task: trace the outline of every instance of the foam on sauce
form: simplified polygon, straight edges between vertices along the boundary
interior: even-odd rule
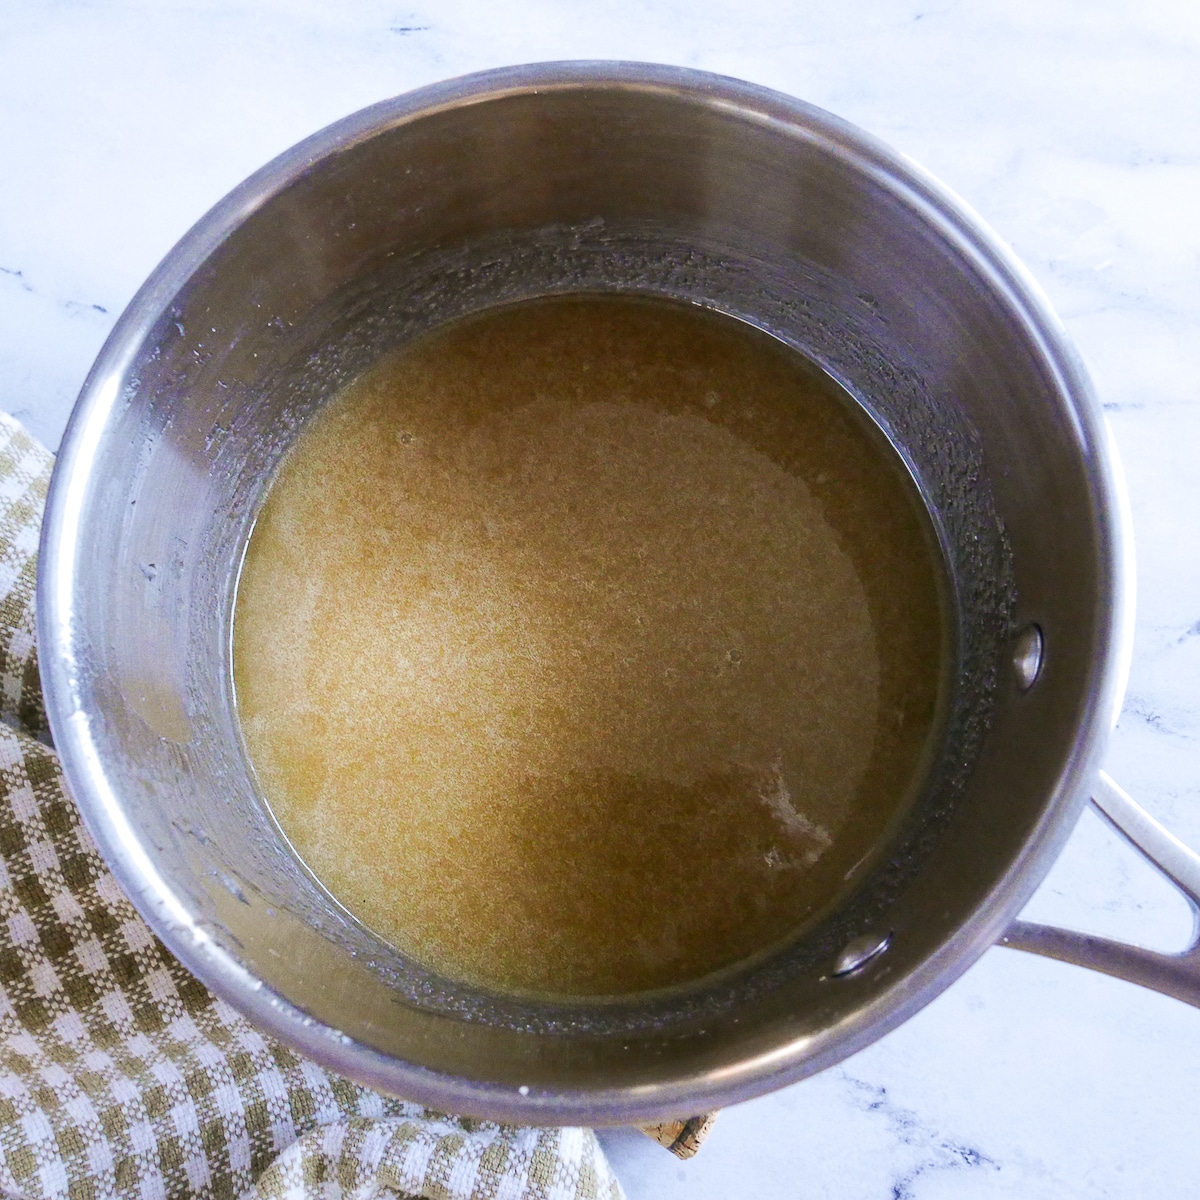
[[[235,681],[244,736],[264,794],[298,853],[340,902],[403,952],[453,978],[506,991],[586,995],[624,993],[688,982],[780,943],[833,903],[909,802],[933,721],[943,661],[938,579],[925,515],[898,458],[830,379],[781,343],[734,320],[663,300],[572,297],[516,304],[448,325],[382,360],[329,404],[303,433],[271,485],[249,545],[235,609]]]

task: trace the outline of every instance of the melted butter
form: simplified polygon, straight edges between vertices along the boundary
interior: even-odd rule
[[[266,798],[298,853],[349,911],[406,953],[442,973],[486,987],[547,994],[614,994],[685,983],[780,943],[837,900],[911,799],[932,725],[943,662],[939,593],[926,517],[898,458],[829,379],[780,343],[733,320],[668,302],[626,298],[563,298],[510,306],[446,326],[381,361],[314,419],[275,478],[252,536],[238,590],[234,676],[246,743]]]

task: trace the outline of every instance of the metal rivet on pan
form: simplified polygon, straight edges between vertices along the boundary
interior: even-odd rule
[[[857,971],[886,950],[890,944],[891,934],[866,933],[851,940],[843,949],[836,959],[832,973],[837,978]]]
[[[1030,689],[1037,680],[1042,666],[1044,653],[1044,640],[1042,632],[1038,625],[1031,623],[1023,628],[1015,637],[1013,649],[1013,663],[1016,674],[1018,687],[1023,691]]]

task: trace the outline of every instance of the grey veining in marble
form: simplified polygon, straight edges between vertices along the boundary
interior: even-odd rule
[[[856,122],[924,164],[966,199],[1012,244],[1050,296],[1093,373],[1128,473],[1138,551],[1138,627],[1128,698],[1108,756],[1108,770],[1178,835],[1200,847],[1200,7],[1188,0],[866,0],[834,6],[806,0],[527,0],[521,3],[433,0],[200,0],[185,6],[130,0],[48,3],[8,0],[0,8],[0,404],[54,446],[91,360],[132,292],[187,226],[247,173],[309,132],[374,100],[451,75],[515,62],[584,57],[664,61],[732,74],[798,95]],[[629,1131],[606,1132],[604,1142],[632,1200],[875,1197],[908,1200],[1069,1197],[1190,1197],[1200,1194],[1200,1010],[1068,966],[996,949],[916,1019],[845,1064],[801,1084],[724,1113],[700,1156],[684,1165]],[[1026,915],[1169,948],[1187,940],[1191,916],[1179,897],[1094,817],[1087,815]]]

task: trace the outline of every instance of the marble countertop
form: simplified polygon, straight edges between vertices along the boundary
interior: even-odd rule
[[[6,0],[0,25],[0,404],[54,447],[93,356],[140,282],[194,220],[252,170],[308,133],[368,103],[445,77],[506,64],[568,57],[672,62],[740,77],[802,97],[857,123],[929,168],[985,217],[1026,263],[1051,298],[1090,367],[1129,476],[1138,558],[1138,617],[1132,677],[1107,768],[1175,833],[1200,847],[1200,7],[1187,0],[865,0],[837,6],[781,0],[525,0],[521,4],[455,0],[204,0],[170,6],[142,0],[53,3]],[[631,1200],[821,1198],[1192,1197],[1200,1184],[1200,1010],[1114,980],[1014,951],[994,949],[925,1011],[867,1050],[806,1082],[724,1112],[700,1156],[683,1165],[632,1131],[607,1131],[602,1138]],[[1183,899],[1088,812],[1026,915],[1173,950],[1188,942],[1192,917]]]

